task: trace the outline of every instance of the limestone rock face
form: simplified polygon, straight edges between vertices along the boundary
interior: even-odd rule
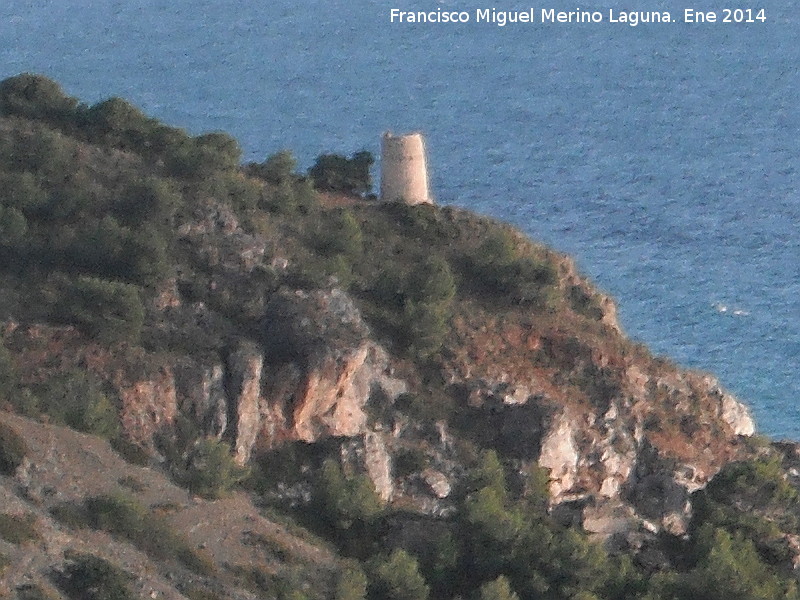
[[[123,429],[133,441],[148,446],[155,435],[161,430],[172,425],[178,412],[178,402],[174,374],[170,367],[164,367],[150,377],[129,381],[120,372],[115,378],[121,403],[120,418]]]
[[[722,392],[721,407],[721,418],[728,424],[735,434],[745,436],[751,436],[755,434],[755,424],[749,410],[746,406],[739,402],[732,396]]]
[[[452,490],[449,480],[444,474],[439,471],[429,468],[420,473],[423,480],[437,498],[442,499],[447,498],[450,494]]]
[[[239,464],[245,464],[249,459],[258,435],[261,430],[260,415],[262,374],[264,361],[262,352],[253,343],[243,343],[228,356],[229,391],[230,397],[228,411],[235,427],[235,435],[234,450],[236,459]]]
[[[574,423],[566,413],[562,413],[554,421],[548,433],[544,436],[538,461],[539,465],[550,470],[550,492],[553,497],[560,497],[563,493],[572,489],[575,484],[575,479],[579,457],[575,442],[575,436]]]
[[[383,500],[401,499],[430,514],[445,514],[456,506],[451,496],[468,468],[461,438],[475,448],[492,448],[521,473],[535,462],[548,471],[552,509],[567,507],[598,535],[616,535],[636,520],[642,528],[682,533],[691,514],[690,494],[705,485],[725,464],[742,456],[741,438],[756,431],[748,410],[708,375],[682,370],[623,338],[612,300],[592,288],[567,258],[556,262],[563,306],[559,314],[514,307],[487,307],[469,302],[454,313],[441,354],[424,366],[406,358],[392,359],[366,324],[352,297],[340,289],[305,291],[277,287],[276,272],[290,271],[288,260],[263,237],[244,233],[231,210],[203,201],[178,232],[192,261],[203,265],[202,277],[192,274],[164,285],[151,309],[160,315],[147,333],[154,348],[164,339],[187,351],[158,354],[141,349],[101,348],[72,328],[6,325],[3,343],[18,353],[24,383],[33,385],[55,373],[84,368],[113,387],[119,397],[124,434],[133,441],[152,448],[158,434],[186,416],[199,433],[229,442],[238,463],[245,464],[258,452],[289,442],[314,443],[334,437],[349,470],[368,474]],[[454,407],[439,422],[427,422],[416,413],[394,406],[393,401],[408,390],[417,411],[427,401]],[[394,472],[394,456],[409,456],[400,474]],[[224,312],[237,309],[235,320]]]
[[[753,435],[754,427],[748,409],[720,387],[714,377],[686,370],[649,355],[646,351],[613,344],[624,339],[614,318],[613,303],[595,297],[587,310],[603,329],[597,338],[566,335],[559,329],[539,328],[534,319],[511,322],[484,316],[481,321],[453,323],[458,337],[444,366],[446,381],[460,391],[472,421],[483,425],[471,433],[482,446],[496,448],[506,456],[525,462],[535,461],[548,471],[552,506],[587,502],[593,506],[627,506],[653,527],[681,534],[691,515],[690,494],[705,485],[727,462],[743,457],[746,450],[739,437]],[[588,289],[567,264],[561,274],[578,299]],[[593,529],[609,532],[631,520],[602,515],[603,523],[592,523]]]
[[[220,363],[205,366],[185,359],[177,362],[173,369],[175,373],[177,391],[180,399],[180,409],[185,415],[189,416],[205,435],[221,438],[227,429],[228,409],[228,400],[224,385],[224,366]]]
[[[181,409],[201,426],[204,433],[231,440],[237,462],[246,464],[255,448],[267,449],[289,441],[315,442],[328,437],[352,437],[369,435],[367,446],[373,450],[369,471],[385,495],[390,495],[390,468],[377,450],[380,445],[368,425],[366,406],[373,395],[380,396],[382,402],[389,402],[405,390],[405,384],[390,375],[388,359],[384,350],[370,339],[369,330],[349,297],[339,290],[309,292],[282,291],[270,303],[263,324],[264,350],[253,342],[241,340],[231,347],[223,364],[205,364],[184,359],[176,369]]]
[[[382,434],[378,432],[368,432],[364,435],[365,457],[365,462],[366,470],[370,478],[375,485],[376,491],[383,501],[390,501],[394,492],[394,484],[392,476],[392,459]]]
[[[324,436],[354,436],[365,431],[367,422],[364,406],[369,397],[375,361],[375,348],[368,345],[362,345],[338,359],[329,356],[322,359],[318,365],[304,376],[294,394],[294,408],[291,415],[293,433],[298,439],[308,442],[315,441]]]
[[[340,290],[309,292],[286,292],[270,302],[264,324],[267,352],[273,365],[267,374],[264,391],[266,422],[269,431],[262,437],[269,443],[290,440],[314,441],[331,436],[356,436],[366,432],[368,419],[366,405],[374,394],[389,402],[405,389],[403,384],[390,375],[387,355],[381,347],[370,340],[369,332],[358,311],[348,296]],[[269,340],[280,340],[279,344],[270,347]]]
[[[287,291],[276,294],[266,311],[260,336],[264,343],[234,338],[215,360],[215,354],[182,355],[165,360],[144,354],[126,355],[123,349],[102,349],[87,343],[74,328],[41,326],[18,328],[7,337],[19,347],[31,378],[45,376],[45,367],[56,373],[73,369],[87,369],[113,386],[120,399],[121,423],[127,439],[154,449],[157,436],[171,428],[180,414],[189,419],[200,434],[230,441],[237,463],[246,464],[255,449],[266,449],[287,441],[315,442],[328,437],[354,437],[368,435],[368,469],[386,499],[391,495],[391,463],[383,436],[372,433],[366,408],[371,398],[385,406],[406,389],[405,383],[391,374],[387,353],[371,339],[369,330],[351,299],[339,289],[308,292]]]

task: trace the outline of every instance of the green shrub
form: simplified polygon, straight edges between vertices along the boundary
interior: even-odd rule
[[[114,275],[120,278],[120,267],[128,258],[125,251],[125,244],[131,234],[129,229],[121,226],[117,220],[111,216],[107,215],[100,219],[87,219],[72,230],[66,229],[64,233],[74,232],[67,243],[64,252],[63,262],[68,264],[65,268],[73,271]]]
[[[117,537],[121,537],[135,543],[143,543],[151,546],[157,550],[156,554],[161,554],[160,539],[145,539],[143,528],[148,516],[145,509],[132,497],[126,494],[118,493],[119,494],[97,496],[88,498],[85,503],[86,513],[93,528],[107,531]]]
[[[362,600],[366,597],[368,581],[363,571],[357,563],[355,565],[344,568],[338,575],[333,596],[335,600]]]
[[[214,164],[212,170],[216,172],[224,170],[234,170],[238,168],[240,163],[242,151],[237,140],[225,132],[212,132],[197,136],[194,140],[197,146],[210,153],[213,158]]]
[[[772,565],[791,565],[793,553],[786,541],[786,533],[797,534],[800,530],[800,498],[797,491],[785,478],[780,458],[776,456],[765,456],[753,460],[730,463],[702,490],[693,496],[693,516],[691,527],[693,539],[700,540],[709,538],[704,533],[711,529],[720,529],[753,543],[763,561]],[[703,544],[697,542],[694,547],[694,556],[702,555]]]
[[[438,304],[409,301],[405,305],[402,315],[403,327],[400,332],[400,336],[402,347],[406,348],[409,354],[419,359],[425,359],[435,354],[441,347],[447,332],[447,324],[451,315],[449,303]]]
[[[262,566],[244,565],[237,565],[230,569],[232,573],[236,576],[237,584],[246,588],[260,595],[264,595],[270,598],[278,599],[279,595],[277,581],[277,576],[267,572]]]
[[[455,282],[449,265],[446,259],[438,255],[433,255],[417,264],[410,274],[407,284],[407,292],[412,299],[420,303],[441,306],[448,305],[455,295]]]
[[[514,303],[537,306],[545,306],[552,301],[557,277],[554,266],[546,260],[530,255],[521,255],[511,234],[504,230],[493,230],[468,260],[467,278],[471,281],[472,285],[487,295],[496,296],[505,296]]]
[[[392,552],[388,557],[376,558],[371,563],[370,597],[382,600],[427,600],[429,593],[429,587],[420,572],[417,560],[401,548]]]
[[[189,453],[185,470],[179,477],[180,481],[193,493],[207,498],[214,499],[222,497],[234,486],[247,477],[248,470],[238,465],[231,454],[230,447],[224,442],[211,438],[202,438],[196,442]]]
[[[190,600],[224,600],[225,597],[219,595],[212,591],[196,585],[193,585],[182,591],[183,595]]]
[[[86,276],[80,276],[72,280],[63,277],[55,278],[57,303],[54,308],[52,316],[55,320],[76,325],[89,335],[104,343],[112,343],[121,341],[136,342],[139,338],[144,319],[144,308],[137,288],[133,285]]]
[[[523,472],[524,480],[524,498],[531,509],[542,514],[547,510],[549,504],[550,496],[549,484],[550,480],[549,469],[539,466],[536,462],[532,462]]]
[[[32,418],[37,418],[42,414],[39,398],[34,394],[30,388],[24,387],[14,386],[7,389],[7,398],[16,413]],[[1,398],[3,393],[0,393]]]
[[[248,177],[237,171],[225,171],[201,180],[193,182],[187,195],[214,199],[232,208],[239,214],[255,209],[261,205],[264,192],[263,185],[254,179]]]
[[[77,106],[77,100],[64,94],[59,84],[43,76],[26,73],[6,79],[0,83],[0,114],[5,116],[10,115],[59,123],[65,123],[73,117]]]
[[[744,510],[750,510],[757,507],[797,507],[800,503],[800,494],[785,478],[779,456],[746,461],[730,463],[712,480],[707,488],[707,494],[711,499],[729,504],[735,501]]]
[[[115,437],[110,440],[111,447],[128,463],[139,466],[147,466],[150,464],[151,456],[144,448],[122,437]]]
[[[38,183],[34,175],[28,171],[23,173],[0,173],[0,205],[17,209],[27,216],[34,214],[44,206],[48,199],[48,194]]]
[[[90,517],[87,513],[85,505],[74,502],[63,502],[52,507],[49,511],[53,518],[62,525],[70,529],[80,529],[92,527],[92,522]]]
[[[85,371],[73,370],[56,376],[46,382],[39,392],[41,410],[49,415],[56,421],[77,430],[107,438],[115,438],[119,431],[119,422],[118,411],[115,405],[103,390],[101,382],[93,375]]]
[[[477,462],[469,472],[466,485],[469,492],[474,492],[486,488],[491,488],[504,502],[507,496],[507,491],[505,471],[503,465],[497,452],[492,449],[482,451],[478,458]]]
[[[101,558],[90,554],[70,553],[64,570],[63,585],[64,591],[72,598],[76,600],[136,600],[137,596],[131,591],[130,584],[134,579],[131,574]]]
[[[284,215],[308,215],[318,203],[318,196],[310,179],[294,175],[286,178],[281,176],[280,180],[265,187],[258,201],[258,208],[272,213]]]
[[[354,281],[353,263],[344,255],[338,254],[328,257],[312,257],[294,265],[294,269],[290,270],[289,277],[285,280],[288,285],[301,289],[311,290],[327,288],[334,286],[343,289],[348,289]]]
[[[118,97],[113,97],[96,104],[83,114],[84,125],[88,128],[93,138],[110,145],[124,149],[139,150],[146,148],[150,133],[154,127],[155,121],[147,117],[137,108],[128,102]]]
[[[405,243],[414,244],[428,252],[443,252],[465,232],[453,221],[452,216],[447,210],[430,204],[409,205],[401,202],[389,202],[378,205],[379,212],[384,214],[385,218],[373,224],[378,226],[375,232],[378,239],[383,239],[388,234],[395,232],[402,234]]]
[[[31,514],[23,516],[7,514],[0,514],[0,537],[6,541],[13,544],[20,544],[26,541],[40,539],[40,535],[36,526],[36,518]]]
[[[238,168],[241,155],[241,149],[235,139],[224,133],[209,133],[197,137],[185,139],[179,146],[166,156],[166,162],[171,174],[182,178],[193,179],[207,179],[215,176],[222,172],[234,170]]]
[[[338,530],[348,530],[356,524],[368,523],[378,516],[382,509],[382,503],[375,490],[374,485],[367,475],[359,475],[348,478],[344,475],[340,466],[332,459],[326,459],[315,486],[314,502],[317,508],[317,513],[329,525]]]
[[[519,596],[514,592],[507,577],[503,576],[499,576],[495,580],[485,583],[480,587],[478,595],[478,600],[519,600]]]
[[[765,564],[760,558],[752,543],[738,535],[732,535],[722,530],[709,528],[704,534],[704,538],[697,541],[706,548],[696,568],[684,576],[674,578],[666,587],[670,598],[687,599],[702,598],[706,600],[730,600],[731,598],[753,600],[769,600],[780,598],[797,600],[799,597],[796,583]]]
[[[247,166],[246,171],[250,176],[259,178],[275,186],[286,184],[290,184],[294,181],[297,166],[297,162],[293,154],[290,150],[283,150],[270,156],[262,163],[252,163]]]
[[[464,505],[464,516],[479,541],[478,547],[483,547],[487,555],[487,560],[493,561],[513,550],[514,546],[518,544],[525,532],[525,516],[515,507],[507,507],[505,492],[493,487],[484,487],[466,497]]]
[[[156,157],[166,157],[178,152],[183,145],[190,137],[184,130],[177,128],[167,126],[154,120],[149,136],[147,150]]]
[[[110,276],[118,276],[132,283],[147,286],[154,286],[165,277],[169,270],[167,251],[167,236],[159,230],[144,228],[130,232],[132,233],[123,240],[122,252],[124,258],[119,261],[116,272],[112,270],[106,273]]]
[[[290,214],[296,212],[298,205],[298,201],[294,185],[289,181],[283,181],[273,187],[267,189],[259,201],[258,207],[269,212],[281,214]]]
[[[319,197],[310,178],[305,177],[296,179],[293,185],[293,195],[295,206],[295,210],[301,215],[306,215],[310,213],[319,206]]]
[[[168,272],[167,255],[167,245],[168,233],[161,227],[143,225],[134,229],[121,226],[114,217],[107,215],[100,219],[88,219],[74,228],[65,227],[60,230],[65,239],[63,249],[56,244],[43,250],[47,261],[69,272],[85,274],[147,286],[157,284]]]
[[[3,342],[2,337],[0,337],[0,400],[9,397],[13,389],[17,387],[18,381],[18,377],[16,367],[10,351],[6,347]]]
[[[9,476],[13,476],[17,469],[22,463],[28,452],[27,446],[23,438],[7,424],[0,422],[0,474]]]
[[[442,256],[434,254],[422,260],[407,272],[395,269],[384,269],[376,281],[373,294],[381,309],[378,317],[392,334],[402,351],[423,359],[439,350],[447,332],[456,288],[454,279],[448,263]]]
[[[90,182],[83,179],[78,174],[69,181],[65,182],[49,192],[48,198],[31,213],[42,225],[60,229],[49,229],[61,237],[70,232],[69,225],[63,222],[72,222],[79,221],[89,214],[98,201]],[[58,249],[48,246],[46,250],[56,251]]]
[[[423,471],[428,465],[428,457],[420,448],[414,448],[413,449],[401,451],[396,455],[393,467],[395,477],[402,477]]]
[[[165,180],[151,177],[127,184],[117,198],[112,209],[114,215],[122,225],[132,227],[140,225],[144,222],[148,222],[159,228],[169,227],[176,208],[180,205],[181,197],[170,186]]]
[[[369,192],[372,188],[370,169],[374,161],[372,154],[366,151],[361,151],[354,154],[349,158],[335,154],[324,154],[319,156],[313,166],[309,169],[308,174],[314,182],[314,186],[319,190],[339,192],[350,194],[364,194]]]
[[[43,125],[37,124],[31,127],[31,131],[20,132],[16,131],[13,135],[14,152],[8,159],[8,170],[25,171],[32,172],[43,187],[48,188],[61,185],[75,175],[76,167],[74,158],[75,142],[63,135]]]
[[[311,444],[301,441],[287,442],[267,452],[257,455],[251,462],[253,466],[247,485],[249,489],[254,489],[259,493],[274,489],[280,485],[292,486],[307,480],[310,469],[319,462],[320,456],[326,454],[325,445],[318,443]]]
[[[360,256],[363,248],[363,236],[360,224],[351,211],[346,209],[329,211],[323,215],[323,220],[315,234],[313,242],[318,252],[325,256],[344,255],[348,257],[355,258]]]
[[[571,306],[574,311],[587,317],[593,320],[600,320],[604,317],[604,312],[599,302],[597,294],[591,294],[582,286],[574,285],[569,288],[568,297]]]
[[[143,484],[139,479],[133,476],[128,475],[117,479],[117,483],[122,487],[126,488],[134,492],[139,493],[143,492],[147,490],[147,485]]]

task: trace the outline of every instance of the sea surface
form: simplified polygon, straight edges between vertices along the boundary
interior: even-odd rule
[[[510,221],[536,238],[575,257],[582,270],[618,300],[622,325],[631,337],[686,366],[709,370],[752,408],[762,433],[800,440],[800,134],[799,92],[800,26],[797,6],[787,0],[764,0],[759,4],[678,4],[634,0],[581,6],[604,13],[605,23],[494,25],[474,22],[475,8],[576,10],[576,4],[481,3],[474,0],[322,0],[253,2],[242,0],[7,0],[0,4],[0,77],[35,71],[58,80],[69,93],[91,103],[115,95],[129,99],[150,114],[193,133],[224,129],[241,141],[247,160],[261,160],[284,147],[294,151],[304,169],[322,152],[379,151],[380,132],[421,130],[427,135],[433,192],[439,203],[457,205]],[[608,10],[670,11],[677,18],[687,6],[722,13],[723,8],[765,9],[766,23],[691,25],[683,22],[632,26],[607,22]],[[469,10],[473,22],[459,25],[389,23],[389,10]]]

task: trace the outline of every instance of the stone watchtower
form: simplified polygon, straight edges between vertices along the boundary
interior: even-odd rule
[[[413,133],[405,135],[394,135],[390,132],[385,132],[382,138],[381,171],[381,186],[380,193],[382,201],[401,201],[412,205],[433,202],[429,195],[427,168],[423,138],[420,133]]]

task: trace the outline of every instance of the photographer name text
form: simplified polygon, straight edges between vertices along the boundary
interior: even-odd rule
[[[645,24],[681,23],[690,24],[731,24],[766,23],[767,19],[765,8],[725,8],[718,10],[704,10],[687,8],[679,13],[675,11],[627,11],[614,9],[561,11],[549,8],[518,10],[499,10],[495,8],[476,9],[472,11],[445,10],[441,8],[430,11],[406,11],[392,7],[389,14],[390,23],[399,24],[417,24],[430,23],[453,24],[475,23],[495,25],[501,27],[508,25],[540,23],[545,24],[593,24],[604,23],[625,25],[634,27]]]

